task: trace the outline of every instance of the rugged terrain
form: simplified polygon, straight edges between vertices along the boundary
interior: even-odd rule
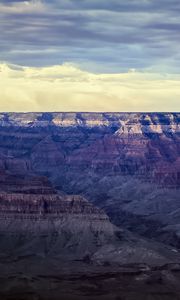
[[[113,223],[119,226],[124,226],[129,229],[149,237],[154,237],[179,248],[180,224],[179,225],[180,213],[179,189],[180,183],[180,115],[176,113],[29,113],[25,114],[11,113],[0,114],[0,169],[21,175],[27,174],[36,174],[48,177],[56,189],[71,194],[81,194],[106,211]]]
[[[105,299],[131,299],[148,297],[152,299],[163,296],[167,299],[177,299],[180,292],[177,283],[180,275],[180,255],[177,250],[171,247],[167,247],[160,243],[142,238],[112,224],[106,214],[100,209],[91,204],[83,196],[67,195],[62,192],[55,190],[47,178],[42,176],[13,174],[2,169],[0,183],[0,264],[1,268],[0,283],[0,299],[46,299],[57,300],[61,295],[61,299]]]
[[[100,209],[93,205],[83,197],[79,195],[67,195],[62,192],[56,191],[46,177],[34,176],[27,175],[25,176],[13,175],[8,172],[1,172],[0,205],[0,253],[3,257],[10,257],[14,259],[18,257],[24,257],[32,255],[37,255],[51,257],[56,257],[59,262],[79,260],[102,265],[106,263],[109,265],[117,264],[119,265],[129,263],[146,263],[152,265],[161,265],[167,263],[179,262],[180,255],[171,247],[165,247],[161,244],[149,241],[134,235],[127,231],[117,227],[111,223],[107,215]]]
[[[1,280],[0,295],[2,299],[58,299],[61,290],[61,299],[105,299],[179,299],[180,291],[178,290],[180,253],[180,203],[179,198],[180,176],[180,129],[178,113],[31,113],[24,114],[15,113],[0,113],[0,250]]]

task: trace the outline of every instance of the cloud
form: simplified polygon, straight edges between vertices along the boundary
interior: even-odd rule
[[[68,0],[45,0],[46,3],[53,3],[58,7],[72,9],[84,9],[103,10],[120,11],[124,12],[128,11],[129,12],[140,11],[144,12],[145,11],[166,11],[166,10],[173,11],[180,7],[180,4],[178,0],[141,0],[142,1],[136,0],[110,0],[112,1],[106,0]]]
[[[1,43],[0,50],[0,61],[5,63],[0,64],[0,111],[7,111],[156,111],[178,111],[180,95],[180,50],[179,33],[180,27],[179,14],[180,4],[179,0],[98,0],[32,0],[28,1],[16,0],[0,0],[0,20],[1,24],[0,39]]]
[[[51,0],[12,1],[0,1],[0,11],[1,25],[0,38],[1,42],[0,53],[0,61],[9,61],[16,64],[39,66],[57,64],[61,64],[66,61],[72,61],[91,71],[100,72],[109,72],[109,70],[117,73],[121,71],[127,72],[129,68],[136,68],[140,69],[149,68],[161,72],[160,66],[163,66],[163,71],[170,72],[179,72],[180,64],[179,55],[180,51],[179,34],[180,21],[179,20],[179,14],[180,4],[179,0],[110,0]]]
[[[14,65],[0,64],[0,111],[163,111],[177,111],[179,107],[180,91],[180,75],[172,74],[166,75],[144,72],[139,72],[132,70],[126,73],[114,74],[96,74],[85,71],[72,64],[66,64],[39,68],[25,67]]]
[[[19,0],[12,0],[2,1],[0,0],[0,14],[3,20],[5,17],[9,17],[14,14],[14,16],[16,16],[21,15],[23,18],[23,14],[28,14],[33,13],[35,14],[41,12],[42,14],[43,10],[44,12],[45,6],[41,0],[31,0],[27,1]]]

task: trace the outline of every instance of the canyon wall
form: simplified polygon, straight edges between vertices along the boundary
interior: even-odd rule
[[[124,226],[130,230],[143,235],[159,239],[180,248],[180,226],[179,222],[180,216],[179,192],[180,182],[180,113],[29,113],[25,114],[17,113],[0,113],[0,166],[1,172],[8,172],[17,178],[16,185],[10,189],[22,190],[26,193],[35,188],[36,184],[33,180],[29,187],[26,183],[26,176],[42,176],[49,179],[53,188],[57,191],[62,191],[68,194],[79,194],[106,211],[113,223],[119,226]],[[51,189],[46,183],[46,188],[41,189],[41,193],[51,193]],[[18,177],[24,178],[21,187],[18,183]],[[1,190],[5,183],[1,182]]]

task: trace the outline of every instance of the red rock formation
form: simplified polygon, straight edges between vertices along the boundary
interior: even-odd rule
[[[47,176],[56,188],[70,194],[81,194],[87,196],[98,205],[104,208],[116,220],[117,225],[121,225],[121,217],[124,213],[128,220],[123,222],[132,228],[137,228],[131,224],[131,219],[138,220],[140,214],[147,226],[150,217],[154,218],[155,222],[174,226],[173,221],[175,214],[178,219],[179,205],[178,196],[180,184],[180,166],[179,162],[180,152],[180,129],[179,125],[180,115],[176,113],[31,113],[25,114],[11,113],[9,114],[0,114],[0,168],[9,172],[25,177],[30,174]],[[33,182],[30,186],[26,181],[24,185],[18,184],[18,179],[16,184],[11,187],[11,193],[18,193],[22,190],[25,194],[34,193],[51,194],[51,188],[41,188]],[[148,229],[151,233],[157,231],[152,228]],[[114,212],[118,214],[114,217]]]

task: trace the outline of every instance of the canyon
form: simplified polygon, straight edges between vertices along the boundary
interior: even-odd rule
[[[13,285],[22,286],[15,293],[14,299],[42,299],[51,299],[51,295],[43,292],[44,283],[50,282],[58,290],[72,288],[75,296],[68,299],[89,299],[82,288],[89,289],[96,300],[98,286],[95,281],[99,281],[101,293],[98,299],[105,299],[106,281],[111,279],[116,287],[121,279],[127,289],[128,280],[132,282],[128,295],[123,286],[115,292],[115,288],[106,299],[113,299],[117,295],[123,299],[141,299],[137,289],[146,290],[149,285],[147,299],[161,299],[160,289],[165,299],[178,299],[180,292],[176,284],[179,279],[180,265],[180,203],[179,198],[180,174],[180,113],[68,113],[0,113],[0,261],[2,273],[1,278],[4,284],[0,289],[1,299],[12,296]],[[33,295],[27,293],[27,286],[35,291]],[[85,287],[80,282],[86,272]],[[8,278],[13,278],[10,285]],[[58,299],[58,294],[52,299]],[[26,291],[23,298],[22,291]],[[6,271],[8,265],[9,272]]]
[[[29,113],[25,114],[17,113],[0,113],[0,168],[19,175],[32,174],[48,177],[55,189],[70,194],[80,194],[97,206],[104,209],[113,223],[149,237],[154,237],[179,247],[180,226],[178,221],[180,216],[179,192],[180,180],[180,128],[179,121],[180,115],[176,113]]]

